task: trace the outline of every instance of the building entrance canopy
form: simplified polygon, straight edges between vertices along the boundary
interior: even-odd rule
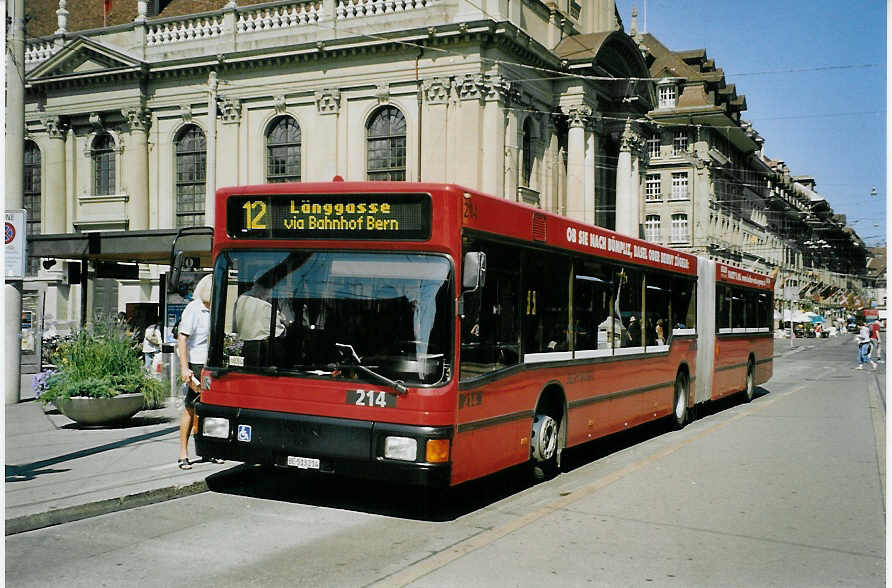
[[[167,265],[171,262],[171,252],[175,241],[177,250],[183,251],[186,256],[199,258],[200,262],[199,267],[210,267],[213,229],[209,227],[193,227],[186,229],[168,229],[137,231],[118,231],[58,234],[29,235],[27,241],[27,253],[29,257],[93,261],[122,262]]]

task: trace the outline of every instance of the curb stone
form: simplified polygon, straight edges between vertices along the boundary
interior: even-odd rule
[[[80,520],[101,515],[107,514],[207,492],[209,488],[206,479],[184,485],[176,485],[132,494],[121,497],[102,500],[85,504],[66,507],[5,520],[5,535],[7,536]]]

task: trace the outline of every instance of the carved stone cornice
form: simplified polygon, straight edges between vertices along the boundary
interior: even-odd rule
[[[131,131],[138,131],[147,132],[151,124],[150,114],[147,109],[140,107],[127,107],[121,111],[122,114],[130,128]]]
[[[287,106],[285,96],[280,94],[274,97],[273,102],[274,108],[277,114],[284,114],[286,110]]]
[[[591,106],[583,104],[567,107],[566,113],[568,120],[568,124],[570,128],[585,128],[589,123],[593,112]]]
[[[443,78],[435,77],[423,81],[423,93],[425,101],[430,104],[445,104],[448,102],[453,82],[451,78]]]
[[[88,119],[90,124],[93,128],[94,132],[101,132],[105,130],[104,123],[101,114],[97,112],[91,112]]]
[[[620,151],[626,151],[637,152],[642,149],[643,143],[640,133],[638,131],[638,125],[632,123],[631,119],[627,119],[620,140]]]
[[[485,75],[480,82],[480,88],[486,100],[495,100],[506,101],[510,98],[512,90],[512,85],[507,79],[499,75]]]
[[[219,106],[221,118],[224,123],[238,123],[241,119],[241,100],[237,98],[227,97],[223,97],[219,99]]]
[[[458,92],[460,100],[478,100],[482,99],[484,95],[483,90],[483,76],[479,74],[465,74],[464,76],[458,85]]]
[[[50,116],[43,119],[44,126],[46,130],[48,137],[52,139],[65,139],[69,125],[67,120],[65,120],[58,116]]]
[[[339,90],[331,88],[325,88],[315,92],[315,97],[318,114],[336,114],[339,112],[340,102],[340,94]]]
[[[389,103],[390,99],[390,90],[388,82],[381,82],[376,84],[376,90],[375,95],[378,100],[379,104],[385,104]]]

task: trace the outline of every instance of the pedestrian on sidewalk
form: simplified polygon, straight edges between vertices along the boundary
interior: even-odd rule
[[[858,324],[859,329],[857,337],[858,349],[858,365],[856,369],[863,370],[864,364],[869,362],[873,369],[876,369],[876,363],[874,363],[870,357],[870,333],[869,328],[865,325],[863,321],[859,321]]]
[[[876,361],[878,363],[883,363],[880,346],[881,342],[880,333],[881,324],[879,319],[873,321],[870,327],[871,353],[871,359]]]
[[[195,403],[199,397],[199,381],[201,370],[206,361],[209,337],[209,327],[212,275],[208,274],[201,278],[195,287],[192,301],[185,307],[179,322],[177,341],[177,347],[180,364],[181,381],[186,385],[184,406],[180,424],[180,449],[178,463],[179,468],[185,470],[191,469],[188,453],[188,440],[196,423]]]
[[[144,357],[144,362],[145,368],[150,374],[153,370],[153,365],[155,357],[161,350],[162,343],[160,326],[157,317],[145,329],[142,345],[142,350]]]

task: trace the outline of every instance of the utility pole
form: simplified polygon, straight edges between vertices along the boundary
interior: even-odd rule
[[[5,158],[5,210],[23,209],[23,195],[24,101],[24,57],[25,41],[24,18],[24,0],[7,0],[6,20],[8,28],[6,37],[5,104],[6,149]],[[4,309],[5,373],[4,384],[6,405],[17,403],[20,399],[21,321],[23,283],[19,280],[4,281]]]

